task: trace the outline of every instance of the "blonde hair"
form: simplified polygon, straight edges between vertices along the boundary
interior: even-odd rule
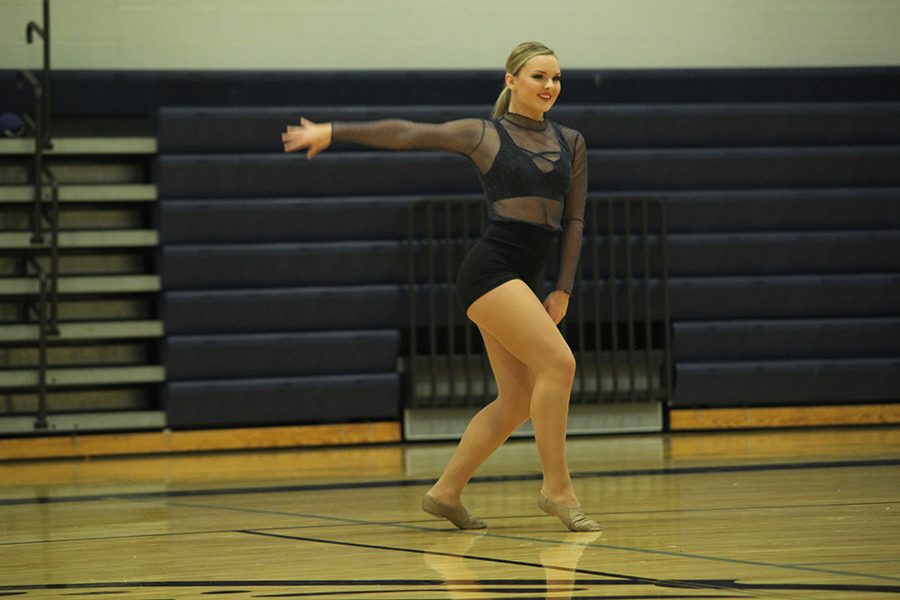
[[[506,64],[506,72],[516,76],[522,68],[528,61],[537,56],[548,55],[556,56],[555,52],[540,42],[532,42],[521,43],[513,49],[508,58]],[[498,118],[504,114],[508,109],[510,103],[511,91],[508,86],[505,85],[495,104],[492,114],[492,118]]]

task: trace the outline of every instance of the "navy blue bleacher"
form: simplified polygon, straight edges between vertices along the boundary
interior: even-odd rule
[[[301,106],[342,107],[466,105],[492,103],[503,84],[500,70],[430,70],[302,71],[60,70],[53,73],[53,115],[155,115],[160,107],[238,107]],[[562,105],[610,105],[716,103],[751,103],[892,102],[900,100],[897,67],[864,67],[708,69],[566,69]],[[16,70],[0,70],[0,98],[6,99],[6,109],[24,113],[32,108],[31,92],[16,87]]]
[[[898,69],[851,70],[761,71],[691,73],[652,72],[609,73],[599,80],[578,72],[551,118],[584,132],[589,150],[590,200],[651,194],[667,205],[676,382],[673,407],[738,406],[880,402],[900,399],[900,259],[900,97],[885,81],[898,82]],[[280,132],[302,114],[313,120],[395,118],[434,121],[486,115],[490,106],[426,89],[417,96],[409,80],[398,75],[400,107],[376,96],[367,104],[345,94],[370,75],[346,76],[338,87],[315,100],[308,94],[232,94],[219,104],[197,92],[198,107],[175,101],[158,112],[161,257],[167,337],[167,409],[172,427],[400,419],[401,388],[397,365],[401,334],[408,321],[405,250],[407,207],[421,198],[478,197],[480,186],[472,166],[462,157],[428,152],[393,153],[338,144],[313,160],[281,153]],[[441,314],[449,300],[440,291]],[[591,265],[586,240],[584,265]]]

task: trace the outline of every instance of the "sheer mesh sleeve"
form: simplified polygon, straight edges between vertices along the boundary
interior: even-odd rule
[[[556,288],[571,294],[573,289],[577,266],[580,255],[584,223],[584,214],[587,190],[587,164],[584,138],[576,132],[572,155],[572,181],[566,194],[561,223],[562,231],[560,235],[559,258],[559,267]]]
[[[421,123],[398,119],[389,119],[366,122],[332,122],[332,140],[350,142],[378,148],[397,150],[432,149],[470,155],[479,145],[484,136],[485,124],[484,120],[471,118],[451,121],[441,124]]]

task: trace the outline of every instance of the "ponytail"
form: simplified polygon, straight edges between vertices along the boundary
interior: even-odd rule
[[[491,118],[493,119],[497,119],[504,115],[507,111],[510,103],[511,91],[508,87],[504,87],[495,103]]]

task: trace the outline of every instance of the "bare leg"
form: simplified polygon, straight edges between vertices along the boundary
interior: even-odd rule
[[[477,300],[469,309],[468,315],[481,329],[496,338],[509,353],[525,364],[533,378],[530,412],[543,472],[543,493],[552,500],[566,505],[575,506],[578,502],[570,477],[566,457],[565,444],[569,397],[575,371],[575,359],[567,344],[538,299],[522,280],[514,280],[501,285]]]
[[[460,497],[462,490],[477,469],[529,416],[533,384],[531,375],[527,367],[507,350],[490,334],[481,330],[490,362],[498,387],[498,397],[478,412],[469,423],[460,442],[440,478],[428,493],[436,499],[447,505],[456,506],[461,503]]]
[[[568,346],[540,302],[522,280],[512,280],[483,295],[470,307],[468,315],[478,325],[484,336],[500,390],[500,397],[474,417],[444,473],[429,493],[444,503],[458,505],[461,490],[477,468],[530,413],[544,477],[542,491],[550,500],[574,507],[578,502],[569,474],[566,458],[565,443],[568,403],[575,367],[574,358]],[[523,397],[529,397],[527,408],[523,405]]]

